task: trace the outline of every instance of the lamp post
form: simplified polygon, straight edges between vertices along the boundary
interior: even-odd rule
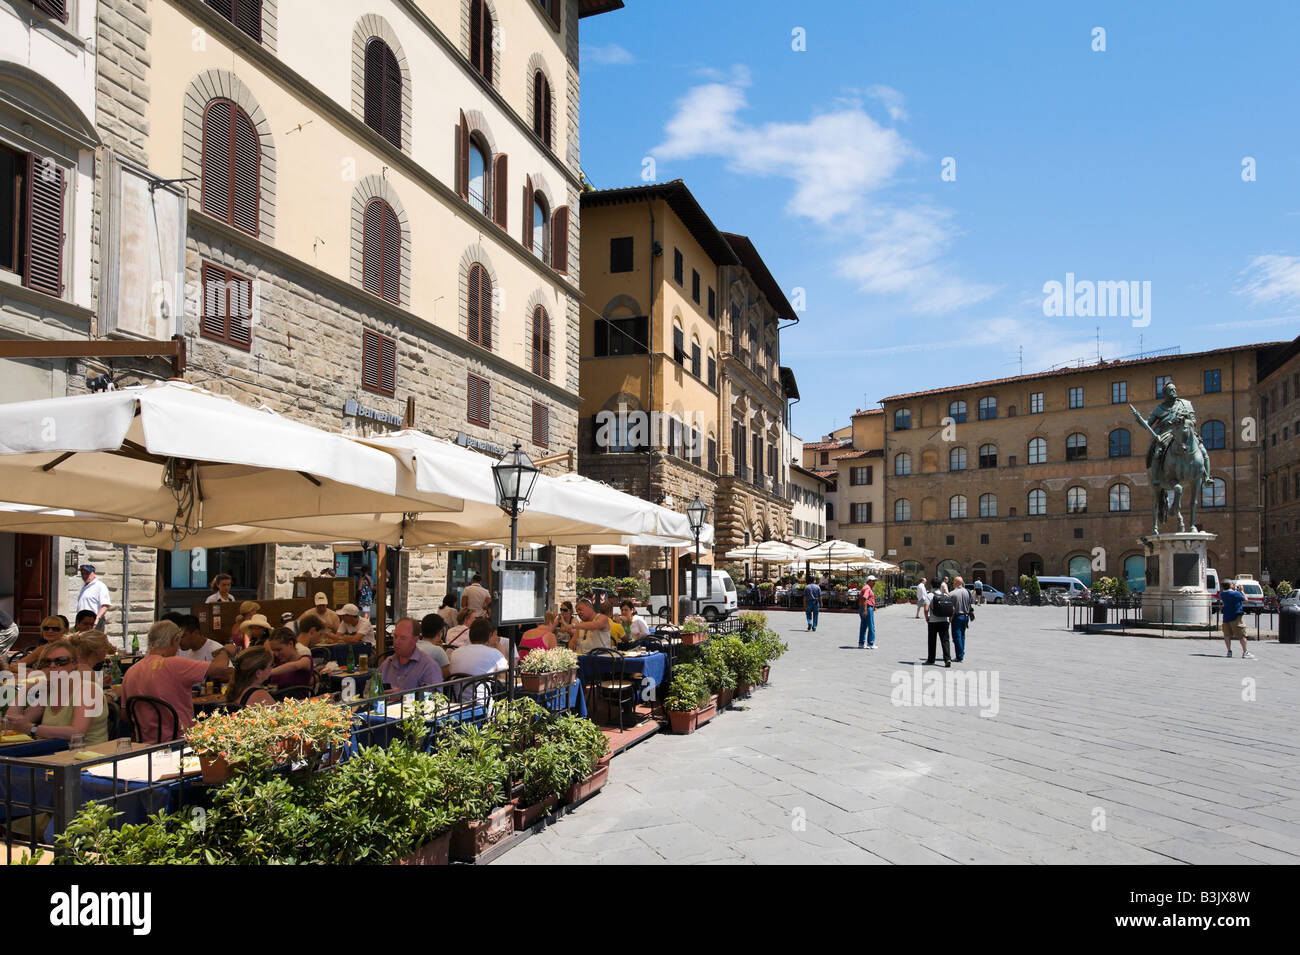
[[[511,518],[511,535],[509,555],[511,560],[516,559],[517,543],[517,525],[519,513],[529,502],[539,471],[527,454],[521,451],[521,443],[515,442],[513,451],[508,451],[492,468],[496,490],[498,506]]]
[[[692,596],[695,614],[699,615],[698,578],[698,570],[700,555],[700,537],[701,531],[708,514],[709,508],[698,496],[686,509],[695,544],[695,560],[692,569]]]

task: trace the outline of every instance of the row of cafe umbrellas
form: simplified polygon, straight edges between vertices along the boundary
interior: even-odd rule
[[[256,543],[325,543],[366,540],[410,547],[509,540],[509,523],[497,505],[491,458],[414,430],[360,439],[328,432],[178,380],[110,392],[0,405],[0,499],[0,529],[158,547],[214,547]],[[538,476],[528,507],[519,516],[519,536],[556,544],[605,543],[680,546],[694,541],[686,516],[578,476]]]
[[[889,573],[897,570],[896,565],[876,559],[872,551],[843,540],[827,540],[811,548],[804,549],[785,542],[769,540],[734,549],[724,556],[731,560],[747,560],[785,565],[794,564],[804,564],[808,566],[825,566],[828,571],[833,567],[848,570],[861,570],[873,573]]]

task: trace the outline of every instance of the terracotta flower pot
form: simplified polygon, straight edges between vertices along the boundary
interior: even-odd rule
[[[451,830],[435,837],[429,842],[417,848],[397,861],[397,865],[401,866],[416,865],[449,865],[449,852],[452,835]]]
[[[689,711],[667,711],[671,727],[674,733],[682,735],[688,735],[704,724],[716,714],[716,703],[712,701],[695,710]]]
[[[557,804],[559,796],[553,795],[531,806],[524,807],[520,805],[518,799],[512,800],[513,810],[513,821],[515,831],[524,831],[531,828],[543,816],[548,814]]]
[[[771,668],[769,664],[762,667],[760,682],[763,685],[767,685],[769,681]]]
[[[701,644],[706,641],[709,635],[705,632],[697,632],[693,633],[682,633],[681,638],[682,645],[696,645]]]
[[[735,692],[735,698],[742,698],[748,696],[751,690],[751,685],[743,683],[739,684]]]
[[[509,836],[513,831],[513,806],[508,804],[495,810],[486,818],[459,824],[451,833],[450,856],[458,860],[473,861]]]
[[[609,775],[609,765],[605,764],[596,769],[592,774],[585,779],[575,782],[563,793],[562,798],[563,804],[574,805],[583,801],[596,793],[607,783]]]
[[[736,691],[729,689],[721,689],[716,696],[716,705],[718,709],[723,709],[727,707],[736,695]]]
[[[202,780],[206,783],[218,783],[225,782],[229,777],[230,769],[224,756],[213,754],[200,754],[200,764]]]
[[[531,694],[539,694],[570,685],[576,677],[576,668],[570,670],[541,673],[521,673],[522,691]]]

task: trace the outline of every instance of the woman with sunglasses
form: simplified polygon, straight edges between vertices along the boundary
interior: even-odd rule
[[[97,687],[91,692],[86,692],[86,687],[95,685],[93,669],[78,661],[77,653],[70,641],[61,639],[43,646],[38,666],[47,672],[45,692],[48,696],[48,704],[29,706],[20,712],[10,711],[5,718],[6,726],[13,731],[28,733],[34,737],[71,740],[75,736],[81,736],[88,746],[108,740],[108,710],[103,692]]]
[[[42,642],[36,646],[25,656],[16,662],[31,667],[36,666],[41,653],[50,643],[60,640],[67,636],[67,625],[61,616],[47,616],[41,623],[41,634]]]

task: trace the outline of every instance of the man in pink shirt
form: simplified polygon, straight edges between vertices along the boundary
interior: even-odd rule
[[[210,679],[225,682],[231,678],[232,672],[223,653],[211,662],[188,659],[177,655],[180,648],[181,628],[171,621],[155,622],[148,631],[148,654],[127,670],[122,683],[122,701],[130,713],[129,702],[132,697],[141,696],[153,697],[169,704],[178,714],[180,732],[194,724],[192,686]],[[179,733],[173,734],[170,718],[164,715],[160,727],[159,718],[153,707],[143,704],[135,708],[134,717],[137,721],[140,738],[147,742],[164,742],[178,737]]]

